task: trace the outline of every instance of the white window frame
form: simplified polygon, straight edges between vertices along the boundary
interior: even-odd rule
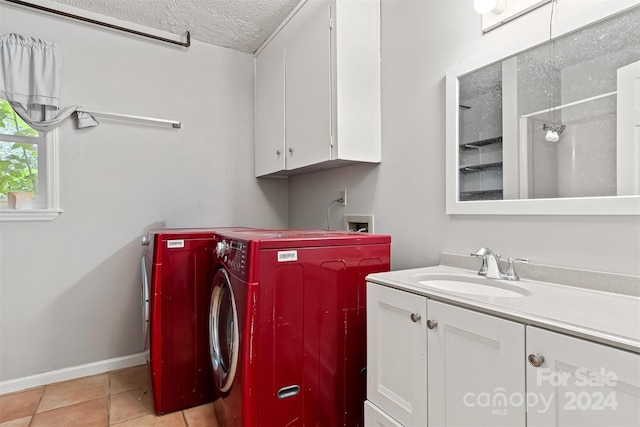
[[[44,202],[40,204],[35,203],[32,209],[9,209],[6,201],[0,202],[0,222],[25,221],[53,221],[62,211],[59,206],[58,149],[58,129],[55,130],[39,133],[44,134],[44,142],[39,138],[0,134],[0,139],[11,142],[40,143],[38,153],[39,171],[39,194],[44,194]]]

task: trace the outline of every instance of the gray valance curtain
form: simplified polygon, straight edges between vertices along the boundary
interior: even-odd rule
[[[55,128],[75,112],[79,128],[89,127],[98,125],[97,121],[88,113],[80,111],[82,107],[78,106],[73,106],[61,109],[59,99],[62,70],[62,55],[55,44],[47,41],[15,34],[1,34],[0,39],[0,98],[6,99],[21,118],[33,128],[40,131],[47,131]]]

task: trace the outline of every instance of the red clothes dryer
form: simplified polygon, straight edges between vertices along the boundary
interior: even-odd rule
[[[390,236],[325,230],[237,230],[221,232],[216,238],[215,272],[210,301],[210,351],[214,382],[220,398],[214,403],[220,426],[350,426],[363,426],[363,404],[366,392],[366,318],[365,277],[372,272],[388,271],[390,266]]]
[[[154,406],[155,412],[159,414],[180,410],[212,401],[216,395],[211,375],[208,346],[208,318],[211,284],[215,271],[212,259],[216,242],[214,229],[163,229],[152,231],[143,238],[144,254],[142,261],[142,302],[144,347],[149,349],[149,363],[151,372]]]

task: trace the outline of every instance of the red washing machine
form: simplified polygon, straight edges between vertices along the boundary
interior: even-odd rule
[[[388,271],[390,267],[390,236],[326,230],[237,230],[221,232],[217,237],[215,260],[217,270],[214,276],[210,302],[210,351],[214,382],[220,398],[214,403],[220,426],[270,427],[275,426],[363,426],[363,403],[366,396],[366,318],[365,277],[370,273]]]
[[[208,346],[208,322],[211,285],[215,270],[211,261],[216,244],[215,229],[163,229],[152,231],[143,238],[142,243],[145,248],[142,260],[142,302],[144,349],[149,348],[149,364],[151,369],[154,409],[159,414],[180,410],[212,401],[216,395],[211,375]]]

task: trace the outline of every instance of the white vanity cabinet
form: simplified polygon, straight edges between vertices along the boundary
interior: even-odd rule
[[[427,426],[427,421],[427,299],[422,296],[375,284],[367,283],[367,400],[403,426]],[[365,414],[365,425],[376,425],[368,418],[375,414],[374,408],[369,408],[369,415]],[[376,416],[380,425],[394,425],[384,423],[384,417]]]
[[[418,294],[415,289],[401,290],[395,282],[387,286],[369,281],[367,285],[367,401],[365,405],[365,425],[385,427],[400,426],[507,426],[556,427],[575,426],[640,426],[640,354],[529,325],[527,320],[504,320],[499,312],[488,314],[469,309],[474,307],[463,301],[464,308],[456,305],[456,298],[443,302],[432,299],[428,293]],[[513,319],[513,312],[503,315]]]
[[[524,325],[429,300],[423,296],[383,286],[369,283],[367,287],[367,367],[367,400],[403,426],[491,425],[516,427],[525,425],[525,405],[510,410],[503,407],[494,408],[484,404],[485,397],[494,393],[524,393]]]
[[[527,327],[527,353],[530,361],[527,365],[527,390],[529,401],[527,425],[532,427],[607,426],[640,426],[640,355],[611,347],[534,327]]]
[[[525,327],[521,324],[435,301],[427,300],[428,326],[428,426],[500,426],[517,427],[526,425],[526,403],[509,405],[509,396],[523,396],[525,388]]]
[[[369,401],[364,401],[364,411],[365,427],[404,427],[399,423],[398,422]]]
[[[284,176],[356,162],[381,162],[380,75],[380,0],[309,0],[295,10],[280,30],[255,58],[255,176]]]

